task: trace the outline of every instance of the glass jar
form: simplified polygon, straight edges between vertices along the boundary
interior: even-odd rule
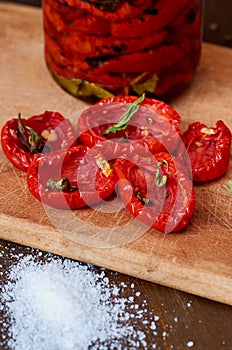
[[[147,97],[155,97],[164,100],[177,93],[189,83],[193,76],[200,59],[201,48],[202,0],[98,0],[43,0],[43,17],[44,25],[45,57],[48,68],[54,78],[61,87],[73,95],[80,98],[93,101],[103,98],[120,95],[140,95],[145,92]]]

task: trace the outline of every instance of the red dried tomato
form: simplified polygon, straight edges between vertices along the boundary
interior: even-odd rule
[[[47,152],[57,150],[65,150],[69,148],[74,141],[75,143],[76,135],[75,131],[69,120],[64,118],[59,112],[46,111],[42,114],[33,116],[27,119],[15,118],[8,120],[3,127],[1,133],[1,140],[3,151],[11,163],[16,167],[26,172],[32,160],[35,153]]]
[[[66,49],[67,56],[76,57],[74,56],[80,54],[89,56],[86,60],[92,67],[103,64],[104,56],[109,55],[116,55],[119,50],[121,55],[128,54],[132,54],[132,53],[152,48],[156,46],[161,45],[167,36],[167,32],[164,30],[160,32],[144,37],[141,41],[141,38],[133,38],[129,39],[127,38],[123,39],[110,36],[104,36],[100,37],[87,34],[83,32],[79,32],[79,34],[77,37],[76,33],[71,33],[65,37],[66,36],[61,36],[57,39],[60,44],[62,48]],[[108,64],[108,62],[105,63],[106,69],[109,68],[108,70],[112,72],[117,72],[117,69],[111,69],[110,59]],[[118,68],[121,72],[122,67]],[[85,43],[88,42],[88,45]]]
[[[153,156],[153,161],[147,157],[147,164],[144,158],[140,167],[139,156],[137,164],[128,160],[122,159],[116,159],[114,166],[115,170],[119,178],[118,187],[119,194],[126,207],[133,216],[144,223],[162,232],[174,232],[182,230],[188,224],[194,213],[196,199],[192,181],[189,177],[188,170],[176,159],[166,152],[162,152]]]
[[[89,154],[87,146],[80,145],[71,148],[66,152],[57,151],[44,155],[36,154],[29,168],[27,175],[27,182],[30,192],[39,200],[43,203],[56,208],[72,209],[76,209],[96,203],[108,197],[114,191],[117,178],[115,171],[107,161],[99,154]]]
[[[66,0],[65,3],[78,9],[85,10],[97,17],[99,17],[109,21],[120,21],[125,19],[129,19],[142,14],[145,9],[150,6],[151,0],[135,0],[132,4],[129,2],[115,0],[106,2],[95,0],[90,1],[72,0]],[[187,1],[183,0],[181,1]]]
[[[75,31],[68,31],[65,36],[59,34],[58,30],[54,26],[53,21],[49,20],[45,14],[44,22],[44,26],[47,36],[55,38],[55,41],[65,54],[72,62],[74,65],[76,56],[85,56],[86,61],[90,63],[92,57],[92,65],[90,64],[89,68],[96,66],[98,57],[100,61],[97,65],[102,65],[105,55],[116,55],[120,51],[121,54],[127,54],[153,48],[163,43],[167,36],[167,31],[165,30],[160,31],[145,37],[141,41],[141,37],[137,37],[128,39],[127,37],[122,38],[114,37],[111,34],[100,36],[85,32],[79,30],[78,37]]]
[[[195,122],[189,125],[187,130],[183,134],[183,141],[186,147],[191,162],[193,178],[194,181],[207,181],[215,179],[223,175],[227,170],[229,165],[230,159],[231,133],[229,129],[222,120],[216,121],[216,127],[208,127],[204,124],[200,122]]]
[[[122,97],[115,97],[102,100],[96,104],[84,110],[78,119],[78,136],[81,142],[89,147],[93,147],[97,144],[103,143],[104,146],[102,150],[109,157],[120,157],[130,145],[132,143],[138,143],[142,145],[152,153],[156,153],[168,150],[171,154],[178,147],[180,140],[180,133],[179,129],[180,117],[176,111],[170,106],[160,101],[153,99],[140,97],[140,103],[136,96],[126,96]],[[128,117],[128,110],[137,103],[137,110],[131,114],[131,118]],[[123,118],[128,120],[121,127],[114,127],[121,123]]]
[[[110,22],[105,21],[93,15],[85,10],[78,9],[73,7],[65,7],[65,11],[62,11],[62,4],[60,4],[56,1],[52,1],[46,0],[43,3],[43,10],[44,18],[50,21],[55,29],[59,32],[71,33],[76,31],[78,27],[80,31],[95,35],[110,35]]]
[[[132,74],[144,72],[150,72],[156,73],[159,77],[159,71],[166,68],[170,67],[175,64],[181,61],[188,59],[191,52],[192,47],[195,42],[199,42],[198,38],[192,38],[191,42],[185,38],[181,38],[180,42],[160,45],[150,48],[146,50],[138,51],[131,53],[126,53],[122,55],[113,56],[105,60],[99,60],[99,64],[97,60],[92,60],[92,67],[95,64],[94,74],[106,73],[110,73],[111,75],[128,73]],[[154,61],[155,63],[155,70],[154,67]]]

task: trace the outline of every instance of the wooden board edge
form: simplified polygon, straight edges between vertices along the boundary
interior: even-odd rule
[[[56,230],[49,226],[42,226],[26,220],[11,217],[4,214],[0,214],[0,238],[4,240],[13,242],[58,255],[102,267],[137,278],[192,294],[232,306],[232,281],[228,278],[216,275],[210,271],[201,271],[194,269],[194,266],[190,269],[179,265],[172,261],[160,261],[150,265],[149,269],[141,265],[143,259],[137,259],[135,251],[128,251],[129,245],[115,248],[107,248],[95,249],[82,246],[64,236]],[[34,231],[37,235],[32,240],[30,239]],[[106,259],[110,251],[110,262]],[[125,255],[127,260],[125,265]]]

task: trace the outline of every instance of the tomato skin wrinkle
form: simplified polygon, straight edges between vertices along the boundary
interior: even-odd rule
[[[189,156],[192,168],[192,174],[194,182],[203,182],[213,180],[218,178],[225,174],[229,166],[230,158],[231,138],[232,138],[230,129],[225,124],[222,120],[218,120],[215,127],[208,127],[204,124],[200,122],[191,123],[183,134],[182,138]]]
[[[188,175],[188,173],[183,164],[166,152],[162,152],[155,155],[156,163],[152,170],[149,165],[148,170],[145,166],[138,167],[131,161],[124,159],[117,159],[114,164],[114,167],[119,179],[118,186],[119,195],[130,213],[136,218],[151,227],[161,232],[169,233],[182,231],[189,223],[194,214],[196,199],[194,188],[191,180]],[[157,186],[155,180],[157,168],[162,170],[162,176],[166,176],[167,180],[163,186]]]
[[[27,185],[32,195],[43,203],[56,208],[72,210],[77,209],[97,203],[106,198],[113,193],[118,178],[113,168],[104,176],[102,169],[98,166],[95,155],[88,154],[89,150],[87,146],[83,145],[79,145],[70,148],[67,152],[61,151],[56,151],[46,154],[36,154],[31,164],[28,169],[27,178]],[[55,189],[47,186],[48,182],[57,181],[68,178],[69,186],[64,191]]]
[[[43,153],[59,149],[67,149],[73,142],[75,145],[76,133],[70,121],[57,112],[51,111],[46,111],[39,115],[35,115],[27,119],[20,118],[21,128],[22,131],[22,125],[26,126],[25,130],[32,130],[40,137],[44,138],[46,142],[43,151],[39,150],[38,152],[30,152],[28,148],[22,141],[21,136],[18,130],[19,128],[19,122],[17,118],[13,118],[7,121],[2,128],[1,133],[1,142],[4,153],[10,162],[17,168],[27,173],[28,168],[32,161],[35,153]]]

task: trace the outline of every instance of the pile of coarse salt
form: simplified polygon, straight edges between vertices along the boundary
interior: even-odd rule
[[[48,350],[124,349],[131,349],[140,348],[147,349],[147,336],[155,338],[157,317],[146,308],[146,299],[141,306],[135,302],[140,293],[136,291],[134,285],[128,285],[124,283],[112,283],[106,275],[104,269],[96,269],[90,265],[85,265],[68,259],[64,259],[48,254],[44,259],[40,259],[41,253],[34,253],[20,258],[12,265],[6,282],[1,287],[1,302],[6,306],[0,311],[5,313],[1,321],[1,332],[8,335],[0,346],[17,350]],[[126,288],[126,294],[122,291]],[[155,340],[153,345],[155,349]]]

